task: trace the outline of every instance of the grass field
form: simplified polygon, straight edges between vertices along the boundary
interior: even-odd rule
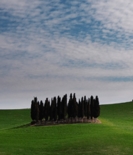
[[[100,124],[93,124],[89,123],[79,124],[59,125],[55,126],[43,126],[35,127],[26,125],[31,121],[30,116],[30,110],[1,110],[0,113],[0,155],[31,155],[29,154],[36,155],[70,155],[129,155],[133,154],[133,105],[132,101],[127,103],[108,105],[101,105],[101,114],[99,118],[102,123]]]

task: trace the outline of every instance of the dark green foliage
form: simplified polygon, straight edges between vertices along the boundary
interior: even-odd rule
[[[72,114],[71,114],[73,118],[77,117],[78,115],[78,105],[76,100],[76,96],[75,93],[74,93],[72,101]]]
[[[95,111],[94,106],[94,100],[92,95],[90,98],[90,112],[91,120],[94,116],[94,109]]]
[[[77,105],[78,105],[78,118],[81,118],[81,103],[79,98],[79,101]]]
[[[63,107],[62,112],[63,110],[62,115],[62,119],[65,120],[66,119],[67,111],[67,94],[63,96],[62,101],[62,109]]]
[[[38,122],[39,118],[39,102],[37,101],[37,97],[35,97],[33,101],[32,99],[31,108],[31,116],[32,120]]]
[[[35,103],[33,99],[31,102],[31,118],[33,122],[35,119]]]
[[[94,118],[97,118],[100,114],[100,109],[98,96],[97,95],[94,101]]]
[[[86,96],[84,96],[84,102],[83,100],[84,108],[84,116],[87,117],[87,103]]]
[[[98,96],[94,99],[92,95],[90,98],[86,99],[86,96],[82,97],[81,100],[80,99],[78,103],[77,101],[75,93],[72,95],[71,93],[67,106],[67,95],[65,94],[62,98],[62,100],[60,96],[56,97],[58,98],[55,97],[51,99],[51,105],[50,103],[48,99],[49,98],[46,98],[44,106],[42,101],[40,101],[40,105],[38,101],[37,102],[37,97],[33,98],[35,99],[31,101],[31,118],[33,122],[38,122],[38,120],[43,121],[41,120],[45,119],[45,121],[57,121],[57,120],[61,121],[65,121],[67,115],[67,118],[71,119],[71,121],[75,120],[76,122],[77,118],[83,119],[81,118],[90,119],[97,118],[100,114],[100,108]]]
[[[72,94],[70,94],[70,98],[68,104],[68,118],[74,118],[78,117],[78,111],[80,108],[79,109],[79,104],[78,104],[76,99],[76,95],[74,94],[72,98]],[[79,112],[79,114],[80,114],[80,113]]]
[[[40,101],[39,110],[39,119],[41,122],[44,116],[43,113],[43,103],[44,102]]]
[[[70,98],[68,104],[68,118],[72,118],[72,94],[70,94]]]
[[[89,119],[90,115],[90,107],[89,98],[87,101],[87,119]]]
[[[81,116],[83,119],[84,115],[84,101],[82,96],[81,101]]]
[[[62,105],[60,96],[58,96],[57,101],[57,108],[58,120],[61,120],[62,118],[63,112],[62,108],[63,110],[63,106]]]
[[[53,102],[53,108],[54,106],[53,111],[53,118],[55,122],[57,119],[57,108],[56,97],[54,97]]]
[[[49,98],[46,98],[44,108],[44,115],[45,121],[48,121],[50,114],[50,103],[48,99]]]
[[[54,108],[53,99],[51,99],[51,103],[50,112],[50,120],[53,121],[53,112]]]
[[[35,102],[35,112],[36,122],[40,121],[39,120],[39,101],[37,102]]]
[[[52,121],[56,121],[57,119],[57,111],[56,102],[56,98],[55,96],[52,100],[51,98],[51,102],[50,115],[50,120]]]

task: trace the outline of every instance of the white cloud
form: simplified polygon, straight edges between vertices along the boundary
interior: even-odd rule
[[[125,100],[131,98],[133,70],[133,64],[132,60],[133,54],[131,49],[133,40],[129,38],[133,34],[132,21],[133,10],[132,7],[131,0],[125,1],[121,0],[115,1],[107,1],[103,0],[97,1],[85,1],[82,3],[79,1],[74,1],[60,4],[60,1],[29,1],[25,0],[21,2],[17,0],[10,0],[9,2],[5,0],[0,0],[0,7],[4,12],[8,12],[11,16],[2,15],[2,20],[11,18],[7,30],[0,32],[0,66],[0,70],[1,100],[3,102],[6,96],[16,102],[21,98],[21,102],[25,101],[29,102],[32,98],[31,97],[37,95],[39,98],[44,100],[47,96],[52,97],[55,93],[55,95],[73,92],[76,92],[79,97],[83,95],[100,95],[101,102],[105,103]],[[92,21],[95,27],[92,31],[88,29]],[[10,28],[11,21],[16,21],[16,26]],[[95,40],[92,39],[93,35],[97,36]],[[114,39],[110,40],[110,35]],[[82,28],[85,24],[86,29]],[[99,26],[96,22],[100,22]],[[9,103],[9,100],[4,101]]]
[[[116,31],[121,31],[133,33],[132,23],[133,19],[132,20],[133,12],[133,5],[131,0],[123,1],[125,0],[121,0],[115,1],[116,0],[111,1],[101,0],[99,1],[93,1],[92,4],[92,8],[95,9],[95,13],[93,14],[94,18],[95,18],[100,21],[104,24],[104,27],[111,29],[118,30]]]

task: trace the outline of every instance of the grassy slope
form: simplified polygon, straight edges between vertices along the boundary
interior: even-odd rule
[[[52,154],[61,155],[91,155],[95,154],[96,155],[124,155],[133,154],[133,111],[133,103],[124,103],[126,104],[102,105],[101,108],[101,116],[98,118],[103,122],[100,124],[77,124],[63,125],[40,127],[21,127],[21,125],[24,125],[30,122],[29,110],[12,110],[0,111],[0,155],[30,155],[28,154],[37,155],[41,155],[45,154],[48,155]]]
[[[30,114],[29,109],[25,109],[27,110],[0,110],[0,128],[1,130],[11,128],[18,126],[20,126],[25,124],[30,123],[31,120],[30,119],[29,112]]]

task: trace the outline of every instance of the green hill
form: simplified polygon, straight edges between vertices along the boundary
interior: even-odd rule
[[[129,155],[133,154],[133,105],[132,101],[127,103],[108,105],[101,105],[101,114],[99,118],[102,123],[100,124],[89,123],[73,124],[62,125],[50,126],[40,126],[38,127],[25,125],[31,121],[30,116],[30,109],[22,110],[0,110],[0,155],[30,155],[28,154],[37,155],[68,155],[112,155]]]

